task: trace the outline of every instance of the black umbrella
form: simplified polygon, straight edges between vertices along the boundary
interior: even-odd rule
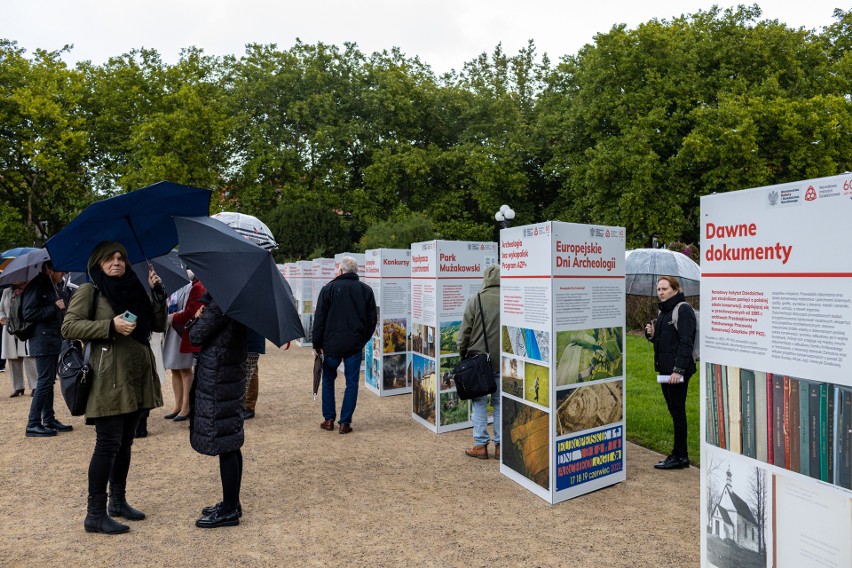
[[[35,249],[13,259],[5,268],[0,275],[0,286],[5,286],[30,281],[41,272],[43,264],[51,258],[45,249]]]
[[[179,243],[179,256],[201,281],[225,314],[262,334],[279,347],[292,340],[303,337],[305,333],[296,309],[291,289],[279,271],[271,254],[259,246],[247,240],[220,221],[206,217],[174,217]]]
[[[149,260],[158,276],[160,276],[162,283],[168,294],[175,292],[190,282],[185,265],[178,255],[177,251],[171,251],[170,253]],[[131,265],[132,269],[139,279],[146,285],[145,288],[151,290],[147,285],[148,279],[148,270],[147,263],[145,261]]]

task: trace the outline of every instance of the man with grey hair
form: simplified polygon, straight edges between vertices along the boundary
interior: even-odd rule
[[[359,281],[357,273],[357,260],[350,256],[344,256],[340,263],[337,276],[320,290],[315,308],[312,338],[314,352],[323,356],[322,367],[322,409],[324,421],[320,425],[323,430],[333,431],[336,414],[336,407],[334,385],[338,368],[343,362],[346,385],[339,421],[339,433],[344,434],[352,432],[351,422],[357,401],[360,368],[363,349],[373,333],[377,324],[377,310],[372,288]]]

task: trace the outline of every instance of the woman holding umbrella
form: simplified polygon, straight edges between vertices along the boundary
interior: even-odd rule
[[[246,374],[243,366],[246,360],[248,332],[246,326],[225,315],[208,292],[202,298],[202,304],[196,315],[198,319],[189,324],[188,335],[193,344],[201,346],[190,396],[190,444],[198,453],[218,456],[223,495],[222,502],[202,509],[202,517],[196,521],[196,527],[203,528],[238,525],[242,514],[240,495],[243,464],[241,449],[244,442],[243,415],[243,403],[246,390]]]
[[[73,297],[62,326],[62,335],[67,338],[93,342],[90,362],[93,372],[85,415],[87,422],[95,425],[96,441],[88,472],[88,506],[84,526],[86,531],[110,534],[126,532],[130,528],[111,517],[121,516],[130,520],[144,520],[145,515],[128,504],[125,498],[126,483],[131,460],[131,448],[140,413],[163,405],[160,383],[149,341],[150,332],[164,332],[166,323],[165,297],[158,274],[149,268],[148,284],[154,290],[153,299],[149,298],[141,282],[128,266],[126,248],[118,242],[105,241],[95,247],[88,260],[88,271],[92,282],[81,285]],[[109,507],[107,515],[107,486],[109,482]]]
[[[678,279],[671,276],[660,276],[657,283],[657,294],[659,301],[660,312],[655,322],[647,324],[645,330],[646,339],[653,342],[655,371],[660,375],[669,377],[667,381],[660,384],[673,422],[674,430],[674,445],[672,453],[665,459],[654,465],[658,469],[678,469],[688,467],[686,400],[689,378],[696,372],[696,366],[692,356],[696,325],[695,311],[687,304]],[[678,308],[678,326],[674,326],[673,313]]]

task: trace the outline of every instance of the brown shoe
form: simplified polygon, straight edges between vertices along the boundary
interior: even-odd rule
[[[351,433],[353,430],[350,424],[345,423],[341,423],[339,428],[339,432],[340,434],[344,434]]]
[[[322,422],[320,425],[321,428],[328,431],[332,431],[334,428],[334,419],[330,419]]]
[[[481,459],[488,459],[489,456],[488,453],[487,445],[479,445],[465,450],[465,454],[470,457]]]
[[[493,458],[499,460],[500,458],[500,445],[498,442],[496,445],[495,443],[494,454]]]

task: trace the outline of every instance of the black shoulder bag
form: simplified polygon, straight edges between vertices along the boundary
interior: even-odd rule
[[[87,342],[84,351],[81,340],[64,339],[60,355],[58,369],[61,392],[72,417],[85,414],[90,387],[91,373],[89,362],[92,341]],[[90,319],[94,319],[97,306],[99,290],[95,287],[93,298]]]
[[[485,317],[481,302],[481,296],[477,294],[481,314],[486,353],[470,354],[453,368],[452,377],[455,382],[458,395],[461,400],[468,400],[494,393],[497,387],[490,361],[490,351],[487,339],[487,332],[484,321]]]

